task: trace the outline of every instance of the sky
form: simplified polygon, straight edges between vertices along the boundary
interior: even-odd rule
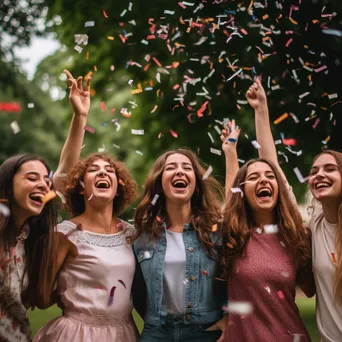
[[[27,73],[28,79],[32,79],[39,63],[46,57],[54,53],[60,46],[59,42],[51,38],[33,38],[30,46],[21,48],[15,48],[14,52],[17,57],[23,60],[21,64],[21,68]]]

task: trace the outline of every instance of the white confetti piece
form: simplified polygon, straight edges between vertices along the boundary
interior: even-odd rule
[[[210,132],[208,132],[208,135],[212,143],[214,143],[214,140]]]
[[[74,42],[79,45],[87,45],[88,43],[88,35],[84,34],[75,34],[74,37]]]
[[[242,315],[247,315],[252,313],[253,309],[253,307],[251,303],[249,302],[238,302],[230,301],[227,305],[222,308],[225,311],[229,313],[232,313]]]
[[[300,183],[304,183],[306,180],[302,175],[299,169],[297,167],[292,170],[295,172],[295,173]]]
[[[30,108],[34,108],[34,103],[28,103],[27,107]]]
[[[1,203],[0,204],[0,214],[7,217],[10,215],[10,211],[8,207],[5,205]]]
[[[213,170],[212,166],[210,165],[206,171],[203,175],[202,179],[204,180],[208,178],[209,177]]]
[[[16,122],[18,121],[15,121],[11,122],[10,126],[14,134],[16,134],[20,132],[20,128],[18,123]]]
[[[93,197],[94,194],[92,193],[90,197],[89,196],[88,201],[90,201]]]
[[[255,140],[251,141],[251,142],[254,147],[254,148],[259,149],[261,148],[261,145]]]
[[[242,198],[243,196],[243,192],[241,188],[237,187],[234,187],[230,189],[232,192],[233,193],[240,193]]]
[[[83,49],[83,48],[78,45],[77,45],[73,48],[79,53],[81,53]]]
[[[262,229],[258,227],[256,230],[257,233],[260,234],[262,233]]]
[[[80,184],[83,189],[85,187],[83,181],[80,181]]]
[[[155,205],[159,197],[159,195],[157,194],[155,194],[151,202],[152,205]]]
[[[281,275],[286,278],[290,277],[289,276],[289,272],[281,272]]]
[[[87,21],[89,22],[85,22],[85,27],[91,27],[95,26],[95,21]]]
[[[144,135],[144,130],[131,129],[131,133],[135,135]]]
[[[65,198],[63,194],[57,190],[56,191],[57,196],[61,199],[62,203],[65,204],[66,202]]]
[[[329,100],[330,99],[333,99],[338,97],[338,95],[339,94],[336,93],[328,95]]]
[[[271,225],[264,225],[264,233],[267,234],[276,234],[278,231],[278,226],[276,225],[269,224]]]
[[[210,152],[217,155],[221,156],[222,152],[222,151],[217,149],[211,148],[210,147]]]
[[[173,15],[175,12],[176,11],[164,10],[164,14],[166,14]]]
[[[140,155],[143,156],[143,153],[140,151],[136,150],[135,152]]]

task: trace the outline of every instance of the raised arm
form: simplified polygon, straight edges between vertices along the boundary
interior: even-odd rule
[[[225,195],[227,200],[231,188],[235,178],[239,169],[237,151],[236,147],[237,145],[238,139],[240,132],[240,128],[235,124],[235,120],[231,120],[222,132],[221,139],[222,143],[223,141],[222,148],[223,152],[224,150],[226,168],[225,187]]]
[[[83,88],[82,81],[82,77],[78,77],[76,81],[68,70],[64,70],[64,71],[68,78],[68,85],[70,90],[69,99],[73,109],[73,116],[68,135],[61,153],[59,164],[54,176],[54,186],[57,190],[61,187],[63,178],[73,167],[79,161],[84,135],[84,131],[90,106],[90,88],[91,78],[88,78],[86,82],[85,91]]]
[[[257,78],[253,85],[249,88],[246,94],[247,99],[252,108],[254,109],[255,113],[256,138],[261,147],[257,150],[260,158],[264,158],[272,162],[278,169],[287,183],[286,177],[281,168],[278,161],[276,148],[274,142],[273,136],[271,130],[269,117],[269,113],[266,94],[264,89],[259,78]]]

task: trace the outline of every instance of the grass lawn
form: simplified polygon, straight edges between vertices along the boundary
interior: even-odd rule
[[[319,342],[319,337],[318,332],[316,327],[315,314],[315,299],[300,298],[296,300],[301,313],[302,318],[309,332],[313,342]],[[34,335],[38,329],[44,325],[49,321],[54,318],[60,315],[61,313],[60,309],[55,306],[43,311],[35,309],[29,313],[32,330]],[[142,327],[143,322],[138,314],[134,313],[134,317],[137,325],[140,331]]]

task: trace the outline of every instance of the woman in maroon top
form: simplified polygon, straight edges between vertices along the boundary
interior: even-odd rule
[[[308,342],[310,338],[299,315],[299,311],[295,303],[296,284],[310,297],[314,294],[314,283],[309,262],[310,257],[309,234],[303,226],[301,217],[279,172],[273,164],[263,159],[256,159],[248,162],[240,169],[234,181],[233,188],[240,188],[243,193],[233,193],[228,198],[223,222],[224,246],[222,261],[226,269],[228,288],[228,326],[226,330],[225,341],[254,342],[266,341],[291,342],[295,341]]]

